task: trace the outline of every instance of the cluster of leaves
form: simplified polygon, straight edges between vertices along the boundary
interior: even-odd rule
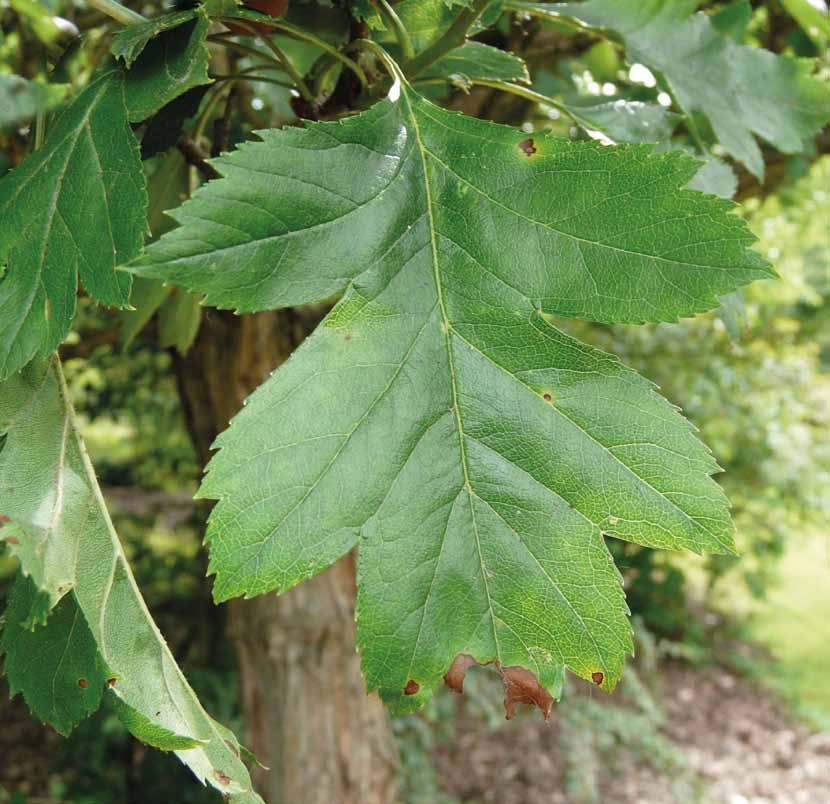
[[[108,694],[131,731],[151,745],[174,751],[201,778],[238,802],[256,801],[235,737],[205,714],[154,625],[124,557],[84,447],[56,350],[73,328],[79,283],[95,302],[123,309],[126,341],[157,313],[161,338],[184,353],[196,335],[199,303],[243,313],[338,298],[333,310],[292,359],[259,388],[220,439],[199,494],[217,500],[206,535],[216,601],[290,588],[358,546],[358,640],[367,684],[399,712],[423,704],[443,680],[460,692],[466,665],[494,663],[503,677],[508,715],[517,703],[535,703],[546,712],[563,687],[565,668],[611,691],[632,644],[621,580],[603,537],[659,548],[732,553],[734,545],[726,497],[711,477],[718,465],[687,422],[648,382],[611,356],[575,339],[554,324],[553,315],[609,324],[671,321],[715,308],[742,285],[773,274],[729,200],[735,177],[711,152],[732,156],[760,178],[764,163],[754,133],[785,153],[802,152],[826,118],[830,93],[809,62],[742,44],[690,2],[543,4],[513,1],[294,4],[287,16],[271,16],[221,0],[145,19],[107,0],[123,27],[86,85],[72,92],[14,76],[0,81],[1,127],[37,114],[35,148],[0,184],[0,535],[20,561],[21,574],[10,599],[1,643],[12,690],[21,691],[35,714],[65,733]],[[610,43],[632,64],[647,65],[674,108],[637,98],[591,105],[546,89],[520,57],[486,40],[528,16],[545,32]],[[268,129],[208,164],[200,151],[205,125],[215,118],[214,152],[228,145],[229,121],[216,110],[222,91],[253,81],[274,88],[286,118],[301,113],[305,126]],[[460,115],[435,102],[477,86],[498,90],[574,121],[577,141]],[[215,72],[207,42],[235,55],[233,74]],[[185,157],[211,180],[178,208],[191,187]],[[704,168],[685,151],[692,147],[709,162]],[[52,117],[45,116],[68,93],[71,100]],[[158,216],[173,207],[174,230]]]

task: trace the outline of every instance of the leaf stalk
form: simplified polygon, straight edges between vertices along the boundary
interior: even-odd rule
[[[454,22],[441,37],[415,57],[403,65],[403,71],[407,77],[413,78],[454,49],[464,44],[470,29],[490,4],[492,0],[474,0],[471,6],[464,8]]]
[[[87,0],[88,4],[92,7],[124,25],[130,25],[147,21],[146,17],[114,0]]]

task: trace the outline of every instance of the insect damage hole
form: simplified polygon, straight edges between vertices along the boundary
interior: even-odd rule
[[[518,144],[519,149],[523,152],[525,156],[530,157],[537,153],[537,149],[534,140],[531,138],[527,138]]]
[[[553,403],[553,395],[549,392],[543,392],[542,397],[545,401],[549,403]]]

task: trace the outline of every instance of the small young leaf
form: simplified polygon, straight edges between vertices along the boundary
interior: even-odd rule
[[[326,567],[358,543],[358,637],[366,682],[396,709],[410,709],[427,699],[459,653],[509,669],[518,683],[512,702],[531,697],[545,709],[561,687],[565,665],[587,679],[601,671],[605,690],[613,688],[631,641],[620,577],[604,543],[603,533],[652,547],[728,552],[734,550],[726,499],[710,476],[718,467],[689,424],[644,380],[610,356],[578,342],[552,326],[546,312],[603,321],[671,320],[718,305],[718,296],[770,271],[749,248],[754,239],[728,202],[683,189],[699,164],[681,152],[653,155],[650,146],[575,143],[460,116],[427,103],[399,76],[399,96],[343,121],[269,132],[212,163],[226,177],[209,183],[172,215],[182,224],[153,244],[131,270],[205,293],[209,304],[246,310],[282,307],[344,294],[324,323],[260,389],[220,438],[199,495],[217,499],[207,534],[217,600],[287,588]]]
[[[74,315],[78,273],[89,294],[103,303],[123,307],[129,301],[130,277],[114,268],[141,250],[147,194],[136,141],[127,120],[122,76],[116,70],[98,78],[72,101],[49,131],[44,145],[0,181],[0,381],[23,366],[36,354],[49,355],[68,334]]]
[[[80,435],[56,358],[47,361],[35,360],[0,386],[0,435],[6,436],[0,455],[0,508],[13,526],[12,552],[19,558],[27,589],[46,593],[53,609],[45,626],[37,626],[30,637],[16,624],[27,620],[40,604],[32,594],[16,595],[10,627],[3,634],[6,665],[16,689],[23,689],[41,717],[55,715],[54,726],[65,732],[96,703],[105,684],[121,702],[120,710],[130,730],[152,744],[177,751],[181,760],[203,781],[245,804],[262,803],[252,791],[246,768],[199,703],[158,630],[139,591],[113,527]],[[58,657],[49,678],[55,689],[54,697],[39,687],[45,677],[25,678],[27,663],[37,659],[41,648]],[[70,689],[84,695],[82,704],[64,700]],[[65,646],[72,661],[60,661],[60,645]],[[9,544],[7,528],[0,535]]]

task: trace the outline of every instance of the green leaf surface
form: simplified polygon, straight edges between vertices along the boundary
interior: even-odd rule
[[[557,4],[511,2],[511,8],[553,19],[571,18],[590,28],[608,31],[624,43],[629,61],[643,63],[665,78],[681,106],[688,112],[699,112],[706,115],[718,139],[727,152],[742,162],[758,177],[763,177],[764,163],[755,134],[786,153],[796,153],[805,149],[816,132],[830,117],[830,84],[811,75],[814,62],[774,54],[762,49],[738,44],[714,26],[704,13],[694,13],[697,0],[589,0],[585,3]]]
[[[394,5],[394,9],[407,31],[416,52],[423,50],[443,34],[457,18],[461,10],[458,6],[470,4],[449,4],[443,0],[402,0]],[[495,1],[473,26],[470,33],[472,35],[493,24],[500,14],[499,3]],[[379,41],[391,43],[396,41],[393,31],[384,31],[377,37]],[[384,27],[378,16],[370,16],[367,21],[373,27],[383,30]]]
[[[451,51],[422,73],[418,78],[451,80],[455,82],[473,82],[477,80],[499,80],[511,82],[528,83],[530,78],[525,64],[522,59],[509,52],[475,41],[470,41]]]
[[[203,9],[197,8],[164,15],[148,22],[128,27],[118,35],[123,38],[113,42],[113,54],[124,59],[128,68],[126,79],[126,99],[130,120],[135,123],[147,119],[173,100],[194,87],[210,83],[208,74],[209,56],[205,40],[211,23]]]
[[[45,355],[53,351],[68,333],[75,313],[78,274],[87,292],[101,303],[123,307],[129,300],[130,277],[114,268],[141,250],[147,194],[136,141],[128,124],[121,74],[113,71],[97,79],[73,100],[49,131],[44,145],[0,181],[0,380],[25,365],[36,354]]]
[[[183,225],[162,237],[131,270],[205,293],[209,304],[242,310],[284,307],[344,294],[324,323],[258,391],[220,438],[199,495],[217,499],[207,533],[216,600],[286,589],[326,567],[359,543],[358,637],[366,681],[397,709],[410,709],[427,698],[458,653],[528,669],[556,695],[566,666],[585,678],[602,672],[605,689],[613,687],[631,643],[620,577],[603,542],[603,533],[653,547],[731,552],[733,545],[726,499],[710,476],[718,467],[689,424],[644,380],[610,356],[580,343],[554,327],[545,314],[558,313],[602,321],[670,320],[718,305],[718,296],[770,271],[749,246],[754,239],[728,202],[683,189],[700,164],[678,151],[654,156],[647,145],[605,146],[526,133],[436,108],[398,81],[399,96],[339,122],[260,133],[262,138],[212,162],[225,178],[210,182],[172,215]],[[418,694],[403,695],[410,680],[418,684]]]
[[[42,718],[58,705],[56,727],[65,730],[93,705],[92,697],[63,701],[71,688],[78,698],[78,673],[87,673],[87,688],[103,689],[100,672],[95,675],[90,645],[95,646],[117,697],[129,728],[152,744],[177,748],[178,757],[201,779],[244,804],[262,801],[252,792],[247,771],[204,710],[179,669],[140,594],[108,514],[73,413],[56,358],[47,361],[35,360],[0,386],[0,433],[6,438],[0,454],[0,509],[11,521],[0,533],[18,559],[30,585],[46,595],[54,608],[45,626],[38,626],[27,644],[25,632],[4,632],[7,671],[13,688],[30,690],[27,699],[38,698],[33,708]],[[50,696],[39,673],[31,680],[24,675],[41,648],[56,656],[62,643],[72,661],[57,662],[51,676],[58,687]],[[24,621],[40,604],[28,596],[14,601],[14,621]],[[77,626],[73,631],[59,618],[71,616]]]
[[[809,0],[782,0],[782,4],[787,11],[799,24],[803,30],[818,48],[825,48],[830,40],[830,17],[826,8],[822,9]]]
[[[32,579],[19,575],[12,588],[5,614],[5,622],[0,638],[0,652],[4,657],[4,672],[8,676],[11,696],[21,693],[31,712],[41,721],[49,723],[62,735],[67,736],[77,724],[98,708],[107,681],[108,671],[100,656],[93,636],[72,595],[65,596],[51,613],[47,624],[34,626],[29,621],[31,610],[37,606],[38,590]]]
[[[197,294],[187,292],[180,289],[173,289],[159,309],[159,345],[163,348],[174,348],[182,355],[186,354],[195,340],[200,326],[202,310],[201,297]]]
[[[137,60],[151,40],[166,31],[170,31],[194,19],[198,14],[197,9],[187,9],[165,14],[142,23],[133,24],[123,28],[112,37],[111,53],[117,58],[122,59],[128,68]]]
[[[737,42],[743,41],[752,19],[752,8],[749,0],[732,0],[734,1],[722,7],[710,15],[710,21],[718,30],[728,35]]]
[[[172,150],[157,160],[155,168],[148,177],[148,208],[147,225],[152,239],[156,239],[176,224],[167,212],[178,206],[188,197],[190,188],[189,167],[179,150]],[[119,315],[121,325],[122,345],[126,348],[170,296],[172,288],[157,280],[136,277],[133,282],[130,300],[131,309],[122,311]]]
[[[42,84],[34,81],[30,81],[16,75],[0,74],[0,130],[19,124],[34,117],[39,111],[46,111],[52,109],[65,99],[68,87],[63,84]]]

